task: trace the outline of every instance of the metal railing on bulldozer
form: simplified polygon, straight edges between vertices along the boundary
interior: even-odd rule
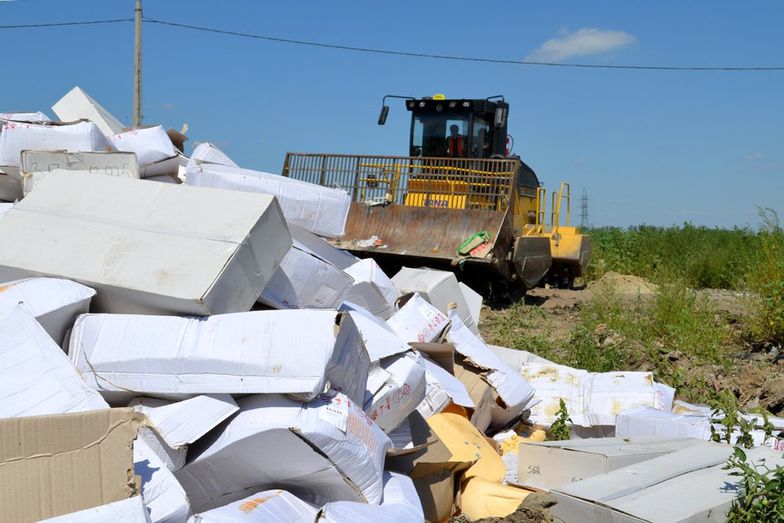
[[[353,201],[369,206],[382,205],[399,205],[403,206],[493,210],[501,212],[508,207],[519,162],[515,160],[501,159],[433,158],[393,156],[289,153],[284,164],[283,176],[324,186],[344,189],[351,194]]]

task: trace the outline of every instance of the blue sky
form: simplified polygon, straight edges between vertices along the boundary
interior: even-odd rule
[[[144,28],[144,122],[179,128],[187,122],[191,142],[214,141],[242,166],[279,173],[286,151],[405,154],[410,116],[401,103],[394,104],[386,127],[375,125],[382,95],[390,93],[420,97],[437,93],[466,98],[504,94],[510,103],[509,130],[516,140],[516,149],[550,189],[566,178],[578,198],[583,187],[588,190],[591,222],[596,225],[675,224],[686,222],[714,226],[757,225],[757,206],[774,207],[784,219],[784,72],[671,72],[564,69],[442,61],[356,53],[281,44],[147,24]],[[269,2],[145,0],[146,17],[251,33],[356,46],[468,56],[603,64],[784,66],[784,1],[679,1],[467,2]],[[4,30],[0,111],[42,110],[52,115],[50,106],[74,85],[79,85],[123,121],[131,123],[132,108],[133,23],[98,26]],[[0,25],[132,17],[133,1],[0,0]]]

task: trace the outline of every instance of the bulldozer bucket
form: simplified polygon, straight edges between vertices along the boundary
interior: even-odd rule
[[[515,193],[514,180],[520,165],[518,159],[479,159],[367,156],[288,153],[282,175],[309,182],[347,190],[352,197],[345,237],[332,241],[334,245],[362,256],[369,256],[400,265],[415,264],[477,272],[488,271],[498,280],[523,281],[528,288],[536,284],[549,266],[549,245],[545,239],[547,253],[542,252],[542,245],[528,239],[515,243],[510,203]],[[472,236],[482,239],[467,247],[463,243]],[[525,251],[528,247],[535,249],[530,259]]]

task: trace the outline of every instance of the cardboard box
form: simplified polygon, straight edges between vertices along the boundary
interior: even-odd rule
[[[0,490],[0,521],[17,523],[30,522],[100,506],[139,495],[141,485],[133,470],[133,443],[144,416],[127,409],[104,409],[95,411],[61,415],[0,419]]]
[[[22,178],[18,167],[14,166],[0,166],[0,201],[5,202],[14,202],[20,199],[24,196]]]
[[[423,509],[413,482],[410,478],[404,475],[392,472],[384,472],[383,500],[380,505],[375,505],[345,501],[328,503],[320,511],[318,521],[328,523],[360,522],[364,521],[378,523],[411,523],[424,521]]]
[[[417,406],[425,397],[426,384],[424,363],[421,355],[413,350],[400,354],[387,357],[372,366],[368,376],[365,397],[364,410],[376,423],[381,429],[388,433],[396,428],[415,410]]]
[[[146,444],[145,440],[138,438],[134,441],[133,449],[134,472],[142,480],[142,499],[145,506],[150,512],[150,518],[153,522],[168,523],[180,523],[186,520],[191,514],[190,507],[186,493],[171,471],[152,449]]]
[[[391,279],[395,286],[403,293],[417,292],[430,303],[443,313],[447,315],[450,304],[454,304],[463,323],[473,332],[478,334],[478,328],[455,275],[451,272],[424,268],[418,269],[404,267]]]
[[[119,152],[78,152],[70,153],[66,151],[21,151],[21,167],[23,191],[25,196],[32,191],[36,183],[53,172],[79,171],[94,174],[139,179],[139,172],[136,157],[133,153]]]
[[[294,244],[288,252],[260,296],[259,301],[274,308],[281,309],[301,308],[316,309],[337,309],[354,284],[354,279],[336,267],[308,253],[294,239]]]
[[[153,425],[156,431],[169,446],[175,449],[192,444],[240,409],[229,394],[217,394],[215,395],[199,395],[182,401],[174,402],[153,398],[143,397],[132,400],[127,406],[144,414]]]
[[[76,322],[70,340],[69,357],[91,387],[104,392],[135,392],[139,395],[227,393],[238,394],[261,393],[288,393],[309,400],[323,392],[328,383],[361,405],[364,397],[369,360],[356,327],[349,316],[333,311],[260,311],[211,316],[203,319],[159,316],[91,314],[81,316]]]
[[[489,383],[482,378],[482,369],[472,365],[461,357],[455,363],[455,370],[454,375],[464,386],[474,404],[474,408],[470,414],[470,421],[479,431],[484,433],[491,424],[493,410],[497,408],[502,408],[495,402],[498,397]]]
[[[276,489],[258,492],[252,495],[217,508],[193,515],[187,523],[223,523],[235,521],[241,521],[249,523],[285,522],[296,523],[313,523],[316,519],[318,510],[285,490]]]
[[[47,122],[52,120],[47,115],[39,111],[35,112],[24,112],[4,113],[0,113],[0,133],[3,127],[6,122]]]
[[[455,345],[455,351],[461,354],[468,363],[481,370],[483,379],[489,384],[500,399],[491,411],[491,426],[500,427],[509,423],[531,407],[535,391],[534,387],[517,372],[496,356],[480,337],[475,334],[463,323],[458,311],[453,309],[448,313],[451,326],[446,338]]]
[[[387,458],[387,467],[391,470],[404,474],[411,478],[423,509],[425,520],[429,522],[441,522],[450,517],[454,511],[455,498],[459,484],[459,477],[462,472],[472,465],[475,459],[465,459],[455,455],[430,428],[425,422],[411,424],[416,440],[424,439],[424,443],[403,451],[392,454]]]
[[[14,204],[12,203],[8,203],[0,202],[0,218],[8,211],[12,208]]]
[[[483,303],[483,299],[481,295],[462,282],[458,282],[459,287],[474,323],[478,327],[480,322],[481,310]]]
[[[112,135],[110,139],[115,149],[136,154],[142,177],[157,176],[168,174],[176,175],[179,166],[178,153],[169,137],[161,125],[133,129]]]
[[[371,258],[365,258],[358,261],[345,270],[357,283],[362,282],[366,282],[372,284],[378,291],[389,305],[392,307],[401,294],[400,291],[393,282],[383,271],[379,266],[376,261]]]
[[[417,407],[417,411],[426,419],[442,411],[451,403],[473,409],[475,405],[468,393],[464,384],[451,374],[427,358],[423,360],[426,371],[426,388],[425,397]]]
[[[685,522],[694,523],[724,520],[732,502],[737,496],[738,478],[729,475],[730,471],[723,468],[732,451],[731,446],[705,442],[657,458],[632,465],[561,487],[550,492],[558,502],[551,510],[556,520],[586,522]],[[756,463],[764,458],[768,467],[784,464],[782,455],[762,447],[746,451],[748,458]]]
[[[428,343],[440,340],[444,332],[449,326],[449,321],[447,317],[416,292],[406,300],[397,312],[386,321],[392,329],[403,341]]]
[[[412,347],[398,337],[387,323],[372,314],[368,311],[352,303],[344,302],[340,307],[340,311],[347,311],[357,326],[370,359],[371,363],[375,363],[385,358],[408,351]]]
[[[69,280],[53,278],[29,278],[0,284],[0,311],[9,310],[21,302],[26,311],[33,315],[38,322],[57,345],[62,346],[66,333],[73,325],[78,315],[87,313],[91,300],[96,294],[93,289]]]
[[[149,514],[143,503],[141,495],[137,495],[130,498],[95,507],[82,510],[64,515],[46,519],[41,521],[41,523],[103,523],[110,521],[129,523],[152,523]]]
[[[522,502],[532,492],[515,486],[502,484],[479,477],[472,477],[462,484],[459,499],[459,506],[462,514],[470,521],[483,520],[487,518],[503,518],[515,512]]]
[[[339,237],[345,234],[345,226],[351,201],[350,195],[344,190],[329,188],[273,174],[234,167],[197,162],[190,163],[185,182],[189,185],[259,193],[273,195],[277,197],[286,219],[290,223],[304,228],[317,235],[329,238]]]
[[[322,238],[297,225],[289,224],[289,230],[294,241],[297,242],[298,248],[344,271],[360,260],[348,252],[335,247]]]
[[[617,469],[632,464],[648,460],[701,443],[698,439],[686,438],[675,438],[652,436],[641,436],[630,438],[603,438],[540,442],[523,442],[519,445],[517,484],[538,489],[548,490]]]
[[[3,363],[0,369],[0,418],[6,418],[77,412],[108,408],[108,404],[83,381],[66,356],[31,315],[17,305],[9,310],[0,311],[0,357]]]
[[[21,152],[27,150],[65,150],[70,152],[87,151],[101,151],[105,152],[113,150],[112,146],[94,123],[82,121],[71,123],[48,123],[44,124],[30,123],[7,123],[0,134],[0,165],[20,167]]]
[[[241,410],[221,430],[213,432],[192,448],[188,464],[175,474],[187,491],[195,510],[201,511],[220,506],[248,495],[247,489],[263,489],[273,485],[288,490],[304,500],[320,506],[331,501],[353,501],[379,503],[382,497],[382,478],[385,455],[391,444],[390,440],[355,403],[342,394],[334,393],[317,398],[309,403],[301,403],[282,396],[269,394],[249,396],[238,401]]]
[[[488,347],[503,361],[513,369],[521,373],[524,366],[530,363],[555,364],[556,363],[524,350],[512,349],[489,344],[488,344]]]
[[[234,167],[238,167],[238,165],[220,149],[214,144],[207,142],[201,142],[193,150],[189,161],[196,162],[196,161]]]
[[[85,92],[80,87],[76,86],[60,99],[52,108],[54,112],[61,121],[73,121],[83,119],[89,120],[97,125],[104,135],[111,136],[122,131],[124,127],[122,123]]]
[[[250,310],[291,244],[282,214],[275,200],[269,196],[148,183],[137,180],[72,172],[67,175],[52,175],[43,180],[31,194],[7,213],[0,222],[0,280],[7,281],[33,275],[52,275],[74,280],[94,288],[98,293],[93,305],[95,310],[106,312],[203,315]]]

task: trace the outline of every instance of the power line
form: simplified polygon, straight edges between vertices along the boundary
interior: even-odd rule
[[[570,68],[645,70],[690,71],[784,71],[784,66],[755,66],[747,67],[725,66],[708,67],[690,66],[655,66],[570,63],[544,62],[449,55],[434,54],[342,45],[277,37],[212,28],[149,18],[144,18],[145,22],[149,23],[226,35],[305,46],[369,53],[377,54],[469,62],[476,62],[502,64]]]
[[[565,63],[519,60],[424,53],[335,44],[278,37],[220,29],[149,18],[144,18],[144,22],[148,23],[212,33],[296,45],[375,54],[455,61],[499,64],[565,68],[667,71],[698,71],[739,72],[784,71],[784,66],[659,66],[653,65]],[[11,25],[0,25],[0,29],[22,29],[109,24],[134,21],[133,17],[101,20]]]
[[[10,25],[0,25],[0,29],[14,29],[37,28],[57,27],[70,26],[91,25],[108,24],[122,22],[129,22],[135,20],[132,18],[122,18],[120,19],[111,19],[87,21],[61,22],[51,23],[26,24]]]

